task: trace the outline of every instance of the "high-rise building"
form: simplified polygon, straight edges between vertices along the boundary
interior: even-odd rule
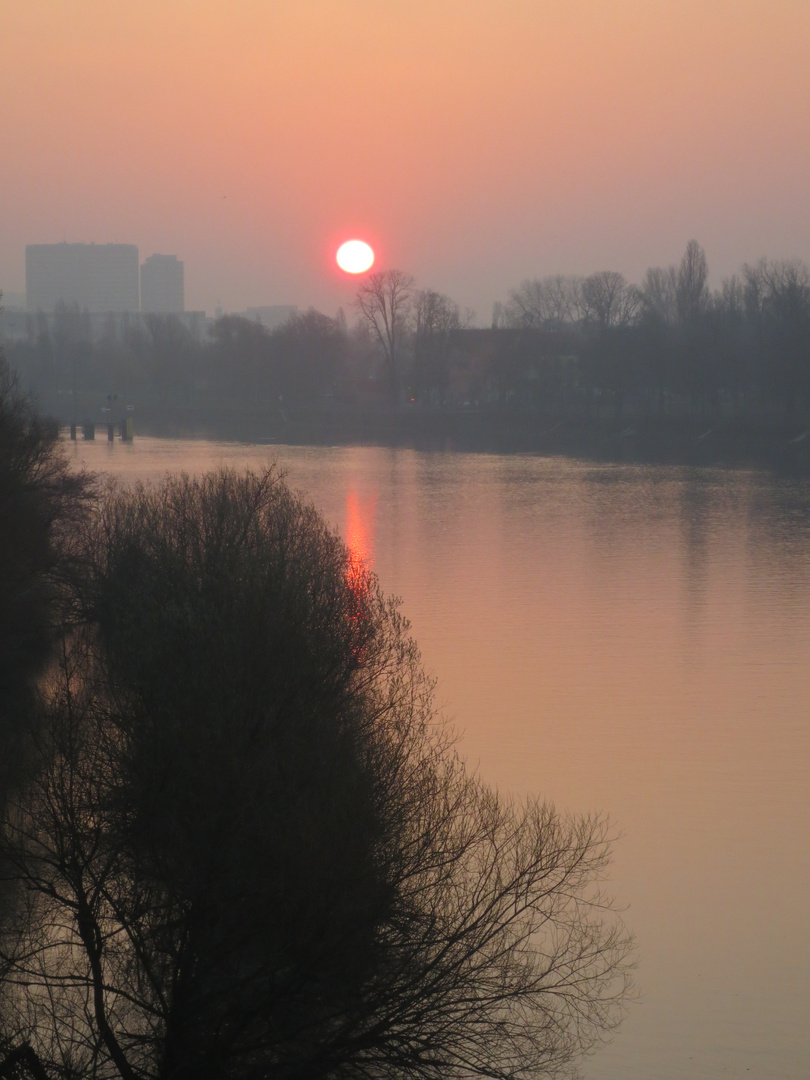
[[[153,254],[146,259],[140,269],[141,295],[141,311],[151,313],[173,313],[178,314],[184,312],[184,263],[174,255]]]
[[[140,308],[137,246],[126,244],[108,244],[60,243],[27,245],[26,250],[26,297],[28,309],[50,312],[61,302],[69,305],[76,304],[92,313],[117,312],[137,312]]]

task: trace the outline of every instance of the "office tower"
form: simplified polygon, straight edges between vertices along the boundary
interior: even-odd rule
[[[184,309],[184,263],[174,255],[153,254],[145,260],[140,270],[141,296],[141,311],[147,313],[182,313]]]
[[[26,250],[26,297],[28,309],[50,312],[61,302],[70,305],[74,304],[92,313],[115,312],[136,312],[140,309],[137,246],[126,244],[107,244],[61,243],[27,245]]]

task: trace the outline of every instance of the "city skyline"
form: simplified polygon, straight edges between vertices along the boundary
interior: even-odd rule
[[[58,304],[75,305],[92,313],[140,311],[139,254],[136,244],[109,244],[59,243],[27,245],[25,251],[26,308],[30,311],[52,312]]]
[[[59,304],[73,305],[92,314],[138,312],[149,313],[180,314],[184,312],[184,264],[176,255],[152,254],[141,263],[137,245],[116,243],[96,244],[62,242],[53,244],[30,244],[25,247],[25,281],[24,306],[13,293],[12,307],[23,306],[30,312],[52,313]]]
[[[677,263],[691,238],[705,247],[714,287],[748,261],[810,256],[810,220],[804,209],[810,178],[810,73],[805,63],[810,7],[797,1],[661,0],[507,0],[498,6],[449,0],[442,5],[303,0],[289,10],[251,2],[144,3],[132,9],[91,0],[72,6],[44,0],[4,10],[5,59],[0,76],[9,102],[0,140],[4,163],[0,286],[8,295],[23,291],[25,245],[60,240],[106,243],[136,238],[142,251],[177,251],[186,263],[186,307],[210,312],[276,304],[312,305],[329,314],[350,306],[357,284],[338,272],[333,258],[340,242],[356,236],[372,244],[379,268],[398,267],[489,320],[493,306],[527,278],[615,269],[637,282],[648,267]]]

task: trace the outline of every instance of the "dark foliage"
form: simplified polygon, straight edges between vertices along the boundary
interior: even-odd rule
[[[70,557],[73,530],[86,504],[89,478],[70,472],[59,449],[56,429],[37,414],[0,353],[0,802],[20,763],[24,740],[31,720],[33,684],[52,653],[60,617],[61,580]]]
[[[5,859],[25,898],[0,947],[6,1071],[60,1078],[260,1080],[265,1077],[532,1077],[570,1074],[581,1054],[618,1021],[627,990],[629,941],[596,889],[609,850],[603,822],[565,819],[543,804],[511,806],[464,770],[432,708],[432,687],[396,607],[308,506],[270,472],[170,480],[158,489],[110,490],[85,534],[84,571],[75,579],[79,621],[65,637],[61,661],[44,687],[38,770],[10,808],[3,830]]]

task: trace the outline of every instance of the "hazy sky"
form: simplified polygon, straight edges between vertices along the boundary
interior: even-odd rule
[[[690,237],[705,247],[714,284],[755,258],[810,257],[810,0],[137,0],[0,0],[0,289],[23,292],[25,244],[71,241],[136,243],[142,259],[155,252],[177,254],[186,264],[186,307],[198,309],[291,303],[333,312],[351,302],[356,284],[334,268],[334,252],[340,240],[359,235],[377,248],[379,266],[397,266],[489,319],[493,304],[526,277],[618,269],[637,282],[647,267],[677,262]]]

